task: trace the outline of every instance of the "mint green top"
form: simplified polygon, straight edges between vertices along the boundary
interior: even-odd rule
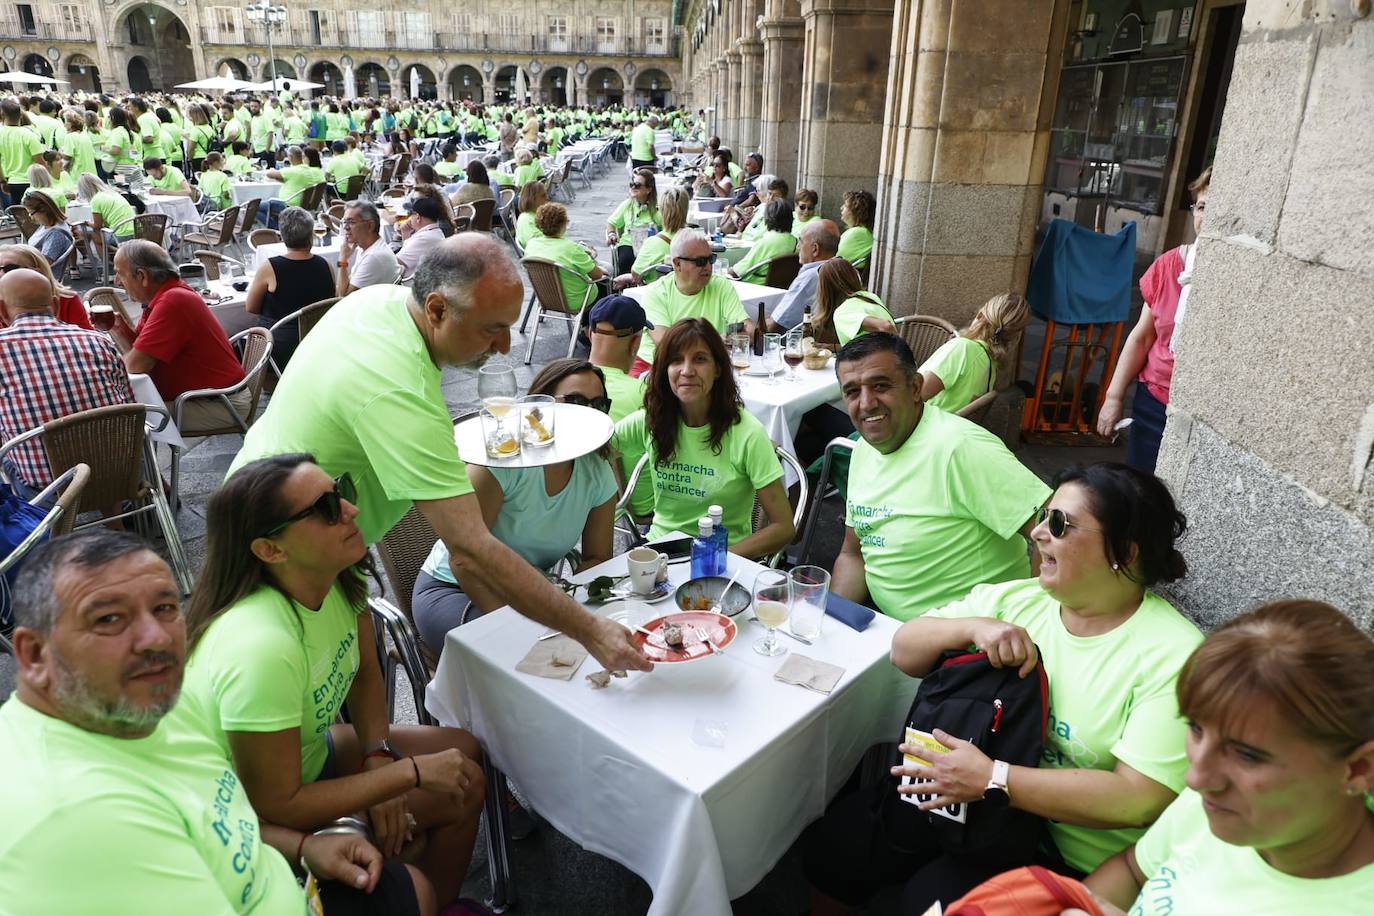
[[[991,389],[995,381],[995,371],[988,351],[983,342],[956,336],[940,346],[918,369],[923,374],[932,374],[939,378],[944,386],[940,392],[925,402],[948,412],[956,412]]]
[[[868,228],[861,226],[854,226],[847,229],[842,233],[838,250],[838,256],[857,266],[861,266],[870,257],[873,244],[873,234]]]
[[[798,241],[791,233],[768,230],[734,268],[736,275],[743,281],[762,284],[767,277],[769,259],[777,256],[796,252]]]

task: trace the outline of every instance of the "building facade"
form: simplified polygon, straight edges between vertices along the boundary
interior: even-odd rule
[[[358,94],[484,101],[529,101],[562,104],[676,105],[681,74],[671,0],[580,0],[558,5],[480,0],[456,7],[436,0],[365,2],[358,0],[313,0],[288,6],[287,20],[272,29],[273,60],[269,60],[267,26],[250,21],[243,4],[169,0],[153,3],[136,0],[34,0],[6,5],[0,15],[0,68],[29,71],[68,80],[73,90],[134,91],[159,90],[216,74],[263,82],[274,75],[323,83],[325,93],[342,96],[350,73]]]

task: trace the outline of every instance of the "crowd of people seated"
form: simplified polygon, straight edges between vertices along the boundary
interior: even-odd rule
[[[206,557],[186,604],[171,570],[139,536],[99,526],[49,541],[26,558],[12,594],[17,691],[0,709],[0,899],[19,912],[86,912],[136,899],[147,913],[341,913],[457,916],[488,911],[461,896],[487,788],[480,742],[465,730],[391,723],[367,595],[380,581],[369,552],[414,507],[436,536],[410,597],[421,642],[439,653],[450,630],[486,613],[517,613],[568,635],[610,671],[652,668],[625,627],[578,604],[545,574],[576,547],[579,572],[612,557],[614,509],[636,467],[643,467],[629,505],[649,538],[694,533],[709,505],[721,505],[732,554],[768,558],[798,537],[777,445],[742,401],[725,336],[756,329],[707,234],[687,224],[693,187],[731,199],[730,221],[756,243],[732,274],[759,282],[773,257],[795,253],[801,268],[761,331],[808,326],[832,347],[843,412],[807,415],[814,427],[855,436],[832,591],[896,620],[890,664],[914,686],[952,652],[981,651],[992,668],[1045,677],[1047,728],[1038,766],[999,761],[963,735],[934,733],[946,752],[897,764],[876,784],[853,779],[797,842],[817,916],[879,905],[913,916],[978,893],[986,880],[1034,864],[1083,884],[1102,913],[1356,912],[1374,893],[1374,641],[1337,608],[1298,598],[1262,605],[1204,635],[1164,588],[1189,574],[1178,545],[1188,526],[1166,484],[1147,469],[1110,462],[1068,467],[1046,484],[994,434],[956,413],[989,390],[1031,316],[1014,292],[989,298],[963,331],[919,364],[887,305],[865,285],[877,201],[867,190],[845,192],[837,223],[818,215],[819,196],[767,175],[763,158],[710,146],[701,183],[670,181],[655,168],[653,118],[495,113],[442,103],[358,105],[273,100],[223,104],[95,106],[98,143],[80,109],[59,137],[56,106],[1,101],[3,175],[42,231],[30,244],[0,246],[0,442],[57,417],[134,400],[133,378],[145,373],[168,404],[190,390],[233,387],[246,376],[223,328],[163,246],[123,233],[133,205],[93,169],[72,174],[94,217],[80,239],[63,232],[64,169],[49,172],[45,148],[73,162],[96,147],[115,165],[140,165],[160,189],[224,197],[223,173],[252,156],[275,168],[279,133],[291,142],[278,177],[296,190],[355,177],[357,133],[489,139],[511,160],[519,204],[513,241],[524,255],[562,264],[564,297],[585,309],[589,358],[553,360],[536,373],[526,392],[607,413],[615,427],[607,445],[573,460],[527,469],[467,466],[458,456],[441,376],[508,352],[527,291],[509,245],[487,232],[454,232],[454,206],[499,196],[498,170],[475,158],[460,170],[449,151],[412,184],[398,253],[382,239],[386,216],[367,199],[347,202],[337,269],[311,250],[315,216],[287,200],[265,210],[285,248],[253,269],[245,309],[269,326],[309,302],[342,297],[304,338],[288,322],[272,340],[280,379],[205,509]],[[631,161],[628,196],[606,220],[607,266],[566,237],[568,207],[548,201],[537,152],[598,128],[621,133]],[[990,855],[949,848],[901,799],[920,792],[920,811],[1001,803],[1033,824],[1033,844]],[[111,254],[115,277],[141,315],[102,334],[50,266],[50,250],[78,243]],[[4,476],[24,494],[52,480],[41,446],[31,442],[7,455]],[[208,429],[256,408],[243,388],[222,402],[190,402],[184,424]],[[315,164],[326,142],[334,169]]]

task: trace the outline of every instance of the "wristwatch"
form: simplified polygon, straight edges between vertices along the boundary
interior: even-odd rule
[[[1009,770],[1009,764],[1004,761],[998,760],[994,762],[991,778],[983,794],[983,800],[999,806],[1005,806],[1009,804],[1009,792],[1008,788]]]
[[[392,760],[397,760],[401,759],[402,755],[398,753],[388,740],[384,740],[376,744],[371,746],[366,749],[364,753],[364,758],[381,755],[389,756]]]

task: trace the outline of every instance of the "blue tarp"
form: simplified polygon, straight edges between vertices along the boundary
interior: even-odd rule
[[[1032,263],[1026,297],[1035,315],[1063,324],[1104,324],[1127,320],[1130,311],[1132,278],[1135,254],[1136,225],[1131,221],[1114,235],[1101,234],[1067,220],[1054,219],[1049,226],[1047,234]]]

